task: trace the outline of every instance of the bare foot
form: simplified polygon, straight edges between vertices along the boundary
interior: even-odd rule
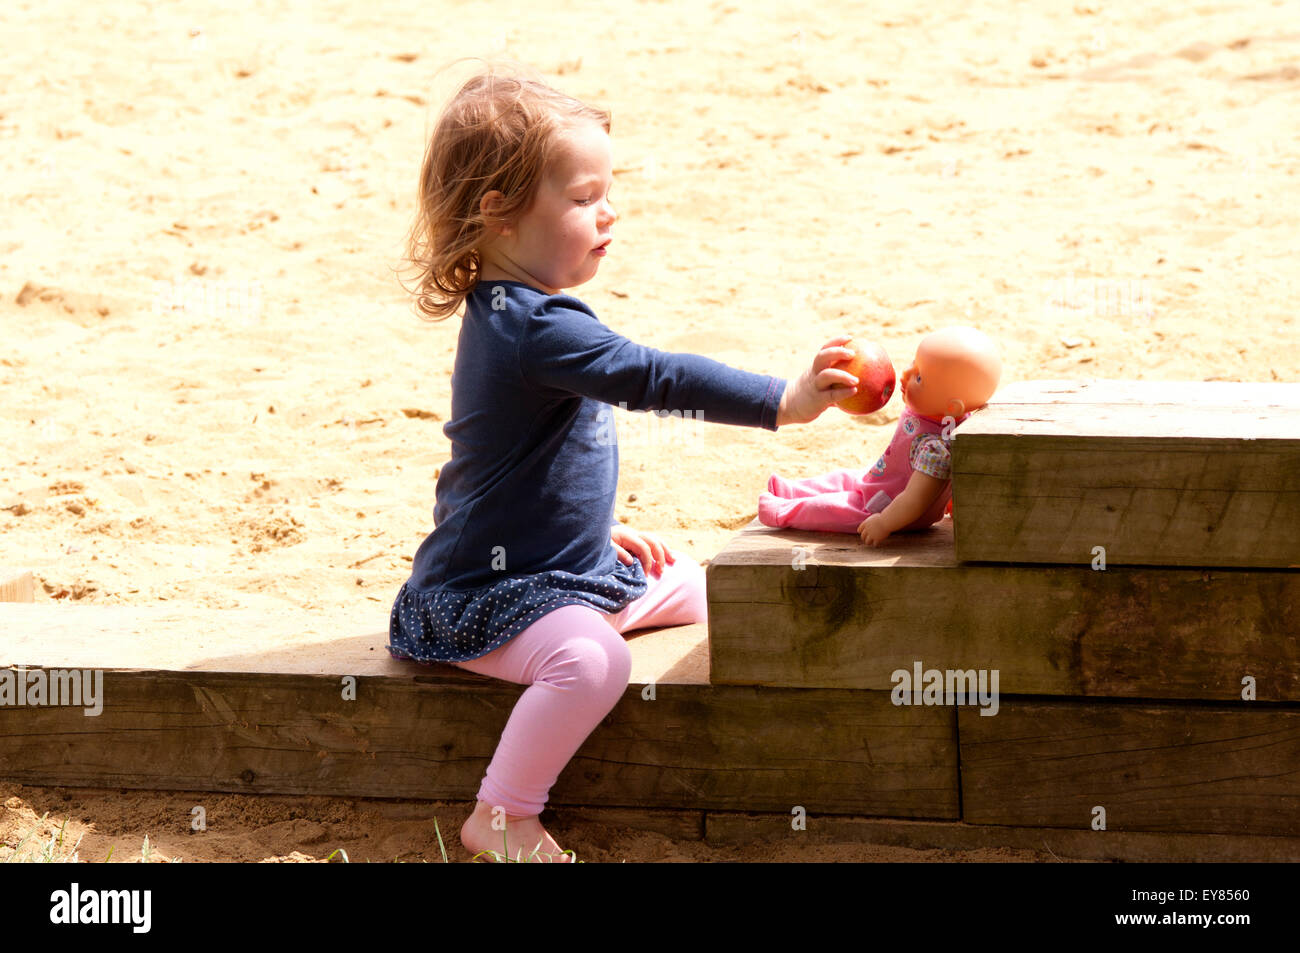
[[[499,808],[495,811],[486,801],[478,801],[474,811],[462,827],[460,832],[462,843],[476,860],[500,860],[546,862],[572,862],[572,856],[565,853],[541,824],[538,816],[519,816],[506,814]]]

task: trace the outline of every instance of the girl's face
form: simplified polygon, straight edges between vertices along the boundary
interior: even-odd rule
[[[514,221],[501,227],[500,233],[484,252],[485,264],[549,293],[579,286],[593,278],[612,238],[611,227],[617,217],[609,200],[612,178],[612,155],[609,136],[599,125],[583,121],[560,134],[549,169],[544,171],[531,207]]]

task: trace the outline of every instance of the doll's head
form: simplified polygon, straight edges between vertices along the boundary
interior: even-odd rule
[[[421,171],[418,212],[408,240],[408,260],[418,270],[414,288],[419,312],[430,318],[443,318],[455,312],[477,283],[484,264],[484,251],[516,227],[531,212],[557,170],[571,172],[574,158],[591,160],[591,152],[600,148],[599,135],[608,138],[610,115],[555,90],[538,80],[490,70],[467,81],[445,107],[430,140]],[[534,227],[531,233],[535,245],[547,236]],[[599,197],[604,202],[609,183]]]
[[[912,364],[902,375],[900,386],[904,400],[913,411],[923,416],[938,420],[949,414],[957,419],[987,403],[997,387],[1001,372],[1001,361],[995,344],[987,335],[971,327],[952,327],[933,332],[921,341]]]

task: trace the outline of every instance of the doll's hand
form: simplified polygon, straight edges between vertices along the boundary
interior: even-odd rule
[[[877,513],[867,517],[857,528],[863,542],[868,545],[878,545],[884,542],[891,534],[883,514]]]
[[[656,575],[662,574],[665,564],[675,563],[675,557],[665,544],[653,535],[632,530],[620,524],[611,527],[611,538],[620,561],[629,566],[636,558],[641,560],[646,575]]]
[[[792,423],[806,423],[816,419],[827,407],[856,394],[858,379],[844,370],[832,369],[832,365],[853,358],[853,352],[841,346],[850,340],[850,336],[839,336],[828,341],[814,358],[811,367],[796,379],[788,382],[781,398],[776,421],[778,427]]]

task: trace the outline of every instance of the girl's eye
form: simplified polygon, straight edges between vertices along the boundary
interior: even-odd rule
[[[585,206],[591,203],[591,199],[578,199],[574,202],[580,206]]]

